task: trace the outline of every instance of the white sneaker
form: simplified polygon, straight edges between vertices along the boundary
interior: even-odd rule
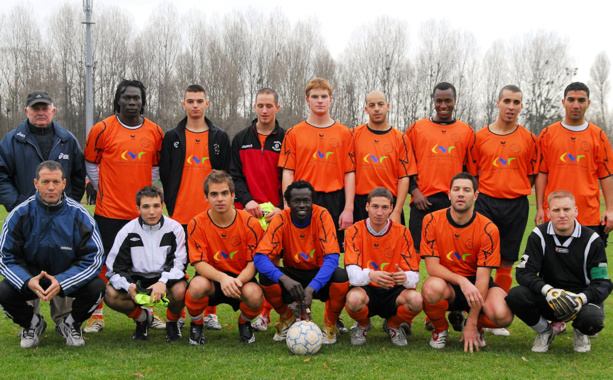
[[[179,330],[182,330],[185,325],[186,321],[185,318],[181,317],[177,322],[177,324],[179,328]]]
[[[203,318],[203,323],[206,329],[211,330],[221,330],[222,328],[221,324],[218,322],[218,318],[216,314],[209,314]]]
[[[152,329],[159,330],[165,330],[166,328],[166,323],[159,316],[152,312],[153,316],[153,318],[150,324],[150,326]]]
[[[100,318],[95,318],[91,317],[86,323],[86,325],[82,332],[89,333],[97,333],[101,331],[105,326],[104,319]]]
[[[360,327],[357,323],[353,326],[351,330],[352,332],[350,340],[352,345],[362,345],[366,344],[366,339],[368,332],[372,327],[372,324],[368,323],[370,324],[366,327]]]
[[[547,352],[550,344],[555,338],[555,334],[553,329],[550,324],[548,328],[545,332],[537,334],[533,346],[531,350],[538,353],[543,353]]]
[[[21,340],[20,344],[21,348],[29,348],[36,347],[39,343],[39,338],[45,330],[47,326],[46,322],[41,315],[38,315],[38,323],[34,326],[31,325],[30,328],[26,329],[24,328],[21,333]]]
[[[266,331],[270,322],[270,316],[271,315],[262,313],[263,314],[258,315],[251,323],[252,328],[256,331]]]
[[[589,352],[591,349],[591,344],[589,338],[589,336],[587,335],[582,334],[579,330],[575,328],[574,331],[574,340],[573,344],[574,350],[575,352],[582,353]]]
[[[485,332],[490,333],[496,336],[501,336],[506,337],[510,336],[510,332],[504,328],[487,328],[486,327]]]
[[[72,324],[68,324],[64,321],[64,322],[60,323],[59,327],[62,335],[66,340],[66,344],[70,346],[82,346],[86,344],[82,336],[82,331],[80,326],[76,327],[74,323]]]
[[[439,349],[443,349],[446,345],[446,343],[449,331],[448,329],[446,330],[439,331],[435,329],[435,330],[432,331],[432,337],[429,343],[429,344],[432,348]]]
[[[397,346],[406,346],[408,343],[403,329],[399,327],[397,328],[393,328],[388,325],[387,320],[385,320],[383,326],[383,328],[388,334],[392,343]]]

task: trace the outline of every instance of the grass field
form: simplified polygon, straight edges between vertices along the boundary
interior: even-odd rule
[[[219,307],[220,321],[224,327],[222,331],[206,331],[207,344],[202,347],[188,346],[186,335],[180,342],[173,344],[165,343],[165,331],[150,331],[149,342],[132,342],[131,337],[135,324],[124,315],[105,308],[106,328],[98,334],[85,335],[86,346],[81,348],[67,347],[64,340],[54,331],[46,303],[41,309],[49,325],[37,348],[26,350],[19,348],[18,327],[8,318],[0,317],[0,378],[15,379],[43,378],[106,379],[150,378],[155,379],[201,378],[208,379],[257,379],[261,378],[280,379],[331,378],[348,379],[383,378],[390,379],[411,378],[503,379],[510,378],[585,378],[596,379],[613,378],[613,334],[606,328],[592,342],[592,352],[588,354],[573,353],[573,334],[570,325],[568,332],[557,337],[546,354],[534,354],[530,350],[536,333],[516,319],[508,329],[511,337],[498,337],[486,334],[487,348],[475,354],[464,353],[459,333],[451,331],[447,347],[439,351],[431,349],[428,344],[431,334],[423,329],[424,314],[419,314],[414,323],[408,346],[403,348],[393,346],[381,328],[382,320],[373,318],[374,329],[369,333],[367,346],[351,347],[348,335],[342,335],[336,345],[323,348],[318,354],[311,357],[301,357],[290,354],[284,343],[272,342],[274,327],[270,326],[268,332],[256,333],[256,342],[248,346],[238,343],[237,316],[226,304]],[[320,327],[323,322],[323,305],[315,300],[313,316]],[[604,306],[608,316],[613,314],[612,301],[608,299]],[[4,221],[7,213],[0,206],[0,222]],[[353,323],[344,311],[342,317],[348,326]],[[526,236],[531,232],[533,225],[531,214]],[[611,244],[607,250],[610,263],[613,259]],[[422,262],[422,280],[428,277]],[[161,309],[156,312],[162,316],[166,312]],[[183,334],[188,334],[188,329],[184,327]],[[611,323],[610,316],[604,323]]]

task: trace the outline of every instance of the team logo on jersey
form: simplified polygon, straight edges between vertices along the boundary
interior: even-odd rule
[[[560,156],[560,160],[564,162],[568,162],[567,159],[571,161],[569,162],[579,162],[581,158],[583,158],[586,156],[584,155],[580,155],[574,156],[571,154],[566,152]]]
[[[516,159],[515,157],[510,157],[506,160],[500,157],[496,157],[492,164],[497,167],[500,166],[509,166],[511,162],[512,161]]]
[[[382,156],[378,158],[374,155],[370,154],[366,154],[363,159],[365,162],[369,162],[369,158],[374,163],[383,163],[383,160],[389,157],[385,156]]]
[[[313,154],[313,158],[328,159],[328,157],[334,153],[335,152],[323,152],[317,151]]]
[[[438,154],[439,152],[441,153],[445,153],[450,154],[451,152],[455,147],[456,146],[450,146],[446,148],[444,146],[440,145],[436,145],[431,148],[433,153]]]
[[[226,261],[229,257],[230,260],[233,260],[233,256],[239,251],[234,251],[230,253],[226,253],[222,251],[218,251],[214,256],[214,258],[216,261],[220,261],[222,260],[218,257],[221,255]]]
[[[458,260],[465,261],[466,257],[470,256],[472,254],[466,254],[460,255],[458,252],[450,251],[446,256],[448,260],[453,261],[454,258]]]
[[[199,159],[196,156],[190,155],[186,160],[187,163],[191,165],[192,164],[203,164],[207,159],[208,161],[209,157],[203,157]]]
[[[278,152],[282,149],[281,148],[282,145],[280,141],[275,141],[273,144],[272,149],[277,152]]]
[[[382,263],[379,265],[377,265],[374,261],[370,260],[367,265],[368,267],[374,270],[384,270],[384,267],[390,264],[388,263]]]
[[[121,158],[125,160],[129,160],[127,159],[130,158],[133,160],[140,160],[141,158],[146,152],[138,152],[134,153],[130,151],[126,150],[121,154]]]
[[[314,248],[310,253],[311,254],[299,253],[295,254],[295,259],[298,263],[302,258],[304,261],[308,261],[313,258],[313,257],[315,250]]]

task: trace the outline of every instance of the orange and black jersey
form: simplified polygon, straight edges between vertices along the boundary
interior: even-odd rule
[[[187,230],[188,234],[189,256],[191,264],[202,261],[206,262],[217,270],[239,275],[253,258],[257,246],[263,234],[263,230],[258,220],[245,211],[237,210],[236,217],[231,225],[223,228],[216,225],[211,219],[207,211],[199,214],[189,222]]]
[[[327,128],[318,128],[303,121],[288,130],[284,139],[278,166],[284,169],[293,170],[295,180],[305,180],[311,183],[316,191],[330,193],[344,188],[344,178],[346,173],[355,171],[354,155],[355,157],[353,138],[348,128],[337,122]]]
[[[377,270],[391,272],[395,272],[397,264],[403,271],[419,271],[420,256],[415,253],[410,232],[406,227],[398,223],[392,222],[387,232],[381,236],[374,236],[369,232],[366,223],[366,219],[356,223],[349,228],[345,235],[345,246],[344,263],[346,268],[349,265],[356,265],[364,269]],[[374,282],[370,282],[370,286],[378,286]]]
[[[536,136],[519,124],[516,130],[511,133],[503,135],[495,134],[487,126],[476,133],[476,141],[472,154],[475,164],[472,174],[479,177],[479,191],[492,197],[504,199],[512,199],[531,194],[531,186],[529,177],[538,173],[537,162]]]
[[[356,163],[356,195],[368,195],[375,187],[384,187],[390,190],[396,197],[398,180],[402,178],[417,174],[413,152],[412,148],[407,136],[400,131],[393,127],[386,131],[377,131],[369,128],[368,123],[351,129],[354,140]]]
[[[567,190],[574,194],[579,212],[576,220],[583,225],[592,226],[600,224],[600,193],[598,180],[610,176],[613,169],[611,161],[613,154],[611,145],[604,131],[590,122],[584,131],[573,131],[564,127],[560,121],[543,129],[538,140],[539,164],[539,171],[548,174],[548,179],[545,191],[544,211],[547,209],[547,198],[550,193],[557,190]]]
[[[427,197],[440,192],[447,193],[451,179],[466,167],[470,173],[474,164],[471,152],[475,142],[475,134],[473,128],[464,122],[457,120],[451,123],[437,123],[430,119],[422,119],[413,123],[408,129],[406,133],[412,145],[415,157],[417,170],[417,184],[423,195]]]
[[[257,252],[268,256],[272,262],[278,262],[279,257],[283,259],[283,266],[303,270],[312,270],[320,268],[323,263],[325,255],[334,254],[338,255],[340,251],[334,223],[328,211],[322,207],[313,204],[310,224],[303,228],[298,227],[291,221],[290,209],[286,209],[273,218],[257,248]]]
[[[433,257],[438,257],[442,265],[454,273],[466,277],[475,276],[478,267],[484,267],[495,268],[499,267],[501,259],[499,233],[497,227],[486,217],[476,212],[468,223],[464,225],[459,225],[452,219],[450,208],[433,212],[425,216],[423,222],[420,252],[422,258]]]
[[[108,218],[129,220],[139,216],[135,203],[134,196],[143,187],[152,184],[152,166],[158,166],[163,135],[162,128],[144,117],[144,122],[139,128],[126,128],[118,120],[117,116],[113,115],[99,122],[93,126],[88,136],[85,148],[85,159],[92,163],[99,164],[99,181],[95,214]]]

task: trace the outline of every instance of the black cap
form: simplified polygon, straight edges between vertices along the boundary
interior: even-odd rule
[[[53,103],[50,97],[47,92],[43,91],[35,91],[30,93],[27,97],[27,102],[26,107],[30,107],[35,104],[40,103],[51,104]]]

